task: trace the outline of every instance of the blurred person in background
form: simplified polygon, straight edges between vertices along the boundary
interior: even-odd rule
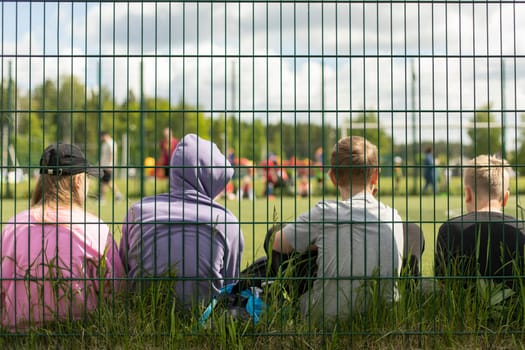
[[[101,179],[100,189],[101,193],[100,198],[101,202],[105,201],[105,195],[109,188],[113,191],[116,200],[122,200],[123,197],[116,184],[113,176],[114,172],[114,169],[117,157],[117,151],[116,142],[112,138],[108,132],[102,131],[100,135],[101,146],[100,151],[100,165],[103,171],[103,176]]]
[[[159,166],[163,167],[164,171],[164,176],[169,179],[170,174],[170,170],[169,166],[172,155],[176,148],[178,143],[178,139],[174,137],[170,128],[164,128],[163,131],[163,137],[159,144],[160,153]]]

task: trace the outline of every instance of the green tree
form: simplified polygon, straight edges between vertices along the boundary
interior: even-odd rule
[[[30,117],[27,122],[30,120],[33,125],[41,125],[42,134],[42,143],[46,145],[53,142],[64,142],[81,143],[86,139],[81,135],[87,133],[86,123],[87,115],[85,86],[75,76],[66,76],[60,79],[61,83],[59,89],[53,81],[47,80],[42,84],[37,86],[33,91],[29,103]]]
[[[140,118],[141,118],[140,105],[140,101],[134,98],[134,95],[130,94],[126,100],[118,107],[113,120],[112,121],[116,124],[112,127],[116,130],[113,136],[119,138],[125,133],[128,140],[128,146],[127,159],[121,159],[122,163],[131,166],[142,166],[143,162],[141,150],[141,142],[142,132]],[[102,127],[111,131],[110,125],[108,125],[106,121]],[[151,156],[154,154],[148,154],[145,150],[144,157]],[[150,147],[155,147],[154,145]]]
[[[4,78],[6,79],[1,79],[0,86],[0,110],[1,108],[0,117],[0,124],[3,126],[7,124],[12,124],[15,106],[16,85],[15,81]],[[11,91],[8,90],[11,89]]]
[[[170,119],[170,124],[175,136],[179,138],[190,133],[194,133],[204,138],[209,139],[211,138],[210,131],[211,133],[211,118],[206,117],[204,113],[198,110],[198,108],[190,105],[181,101],[176,105],[171,108]]]
[[[211,128],[210,132],[211,136],[211,140],[217,145],[220,150],[225,153],[228,147],[234,147],[235,143],[234,135],[232,134],[230,122],[223,113],[222,115],[216,116],[212,116],[210,122]]]
[[[495,126],[494,127],[495,119],[494,115],[490,112],[491,108],[490,104],[483,106],[476,111],[472,119],[472,126],[468,128],[467,132],[472,144],[469,148],[469,155],[473,157],[484,154],[492,154],[501,152],[502,140],[502,132],[501,127]]]
[[[170,102],[167,98],[153,97],[148,97],[150,96],[144,98],[145,109],[143,113],[144,120],[143,123],[144,128],[143,133],[144,138],[145,156],[151,156],[157,159],[160,157],[160,152],[158,147],[162,134],[163,129],[170,126],[170,122],[172,118]]]
[[[392,154],[393,144],[393,140],[381,126],[376,113],[372,112],[359,113],[355,118],[353,118],[350,126],[349,135],[362,136],[378,147],[379,157]]]
[[[223,152],[227,152],[227,149],[233,148],[236,157],[246,158],[251,160],[258,161],[261,159],[262,155],[261,151],[265,148],[265,130],[261,121],[257,119],[247,122],[240,120],[239,117],[220,115],[204,119],[209,121],[211,139]],[[186,123],[186,128],[189,126]]]
[[[39,163],[42,150],[47,146],[44,142],[42,123],[42,119],[35,113],[17,113],[17,121],[16,136],[14,139],[17,161],[21,164],[32,166],[37,166]],[[22,109],[27,110],[27,100],[18,106]]]
[[[41,85],[37,85],[32,91],[29,91],[27,96],[23,96],[18,99],[18,108],[24,112],[17,112],[16,118],[17,122],[16,126],[17,132],[15,143],[16,155],[19,162],[30,166],[38,166],[42,150],[49,144],[56,141],[55,137],[57,130],[56,120],[58,108],[57,106],[58,96],[58,91],[54,82],[50,80],[46,80]],[[33,172],[29,168],[28,172]]]
[[[53,141],[57,142],[55,137],[57,126],[56,122],[58,109],[57,102],[58,90],[54,82],[50,80],[46,80],[43,84],[36,86],[32,94],[32,97],[30,103],[30,111],[32,124],[36,125],[40,124],[41,128],[38,130],[41,132],[42,146],[47,145]]]
[[[65,76],[60,81],[60,87],[58,93],[58,108],[55,117],[55,122],[57,126],[56,133],[56,140],[68,143],[78,143],[76,137],[78,132],[82,133],[86,132],[85,124],[86,114],[86,94],[85,85],[80,82],[75,76]]]
[[[74,123],[74,139],[76,144],[83,147],[89,160],[96,162],[99,156],[99,146],[100,148],[99,135],[103,129],[113,134],[120,118],[123,124],[125,121],[119,112],[119,108],[115,104],[112,94],[106,87],[102,86],[99,91],[94,90],[88,93],[85,110],[85,114],[77,114]]]
[[[242,121],[239,117],[229,116],[227,124],[227,130],[228,146],[233,148],[235,151],[235,156],[241,158],[246,158],[258,162],[261,160],[265,153],[266,145],[266,130],[261,120],[255,119],[248,121]]]
[[[321,146],[325,151],[325,161],[328,154],[326,150],[331,150],[336,141],[338,136],[334,127],[327,124],[321,125],[313,123],[287,123],[283,122],[278,124],[269,124],[264,131],[264,136],[268,141],[267,146],[263,144],[264,155],[267,147],[268,151],[279,155],[283,158],[295,157],[300,159],[305,158],[314,159],[315,151]]]
[[[1,134],[0,141],[0,154],[2,165],[11,165],[15,165],[15,160],[19,162],[26,160],[23,156],[21,160],[21,156],[17,153],[28,154],[28,147],[24,144],[20,144],[17,132],[18,128],[19,115],[16,112],[17,106],[21,101],[17,91],[16,82],[12,79],[6,78],[2,78],[0,82],[0,130]],[[15,154],[15,159],[11,158],[9,148],[14,146]],[[18,150],[16,146],[21,145],[22,149]]]
[[[510,158],[511,158],[511,163],[515,166],[517,170],[520,174],[524,174],[525,172],[525,130],[523,127],[520,132],[520,138],[521,142],[519,146]],[[521,124],[523,125],[525,122],[525,114],[521,114]]]

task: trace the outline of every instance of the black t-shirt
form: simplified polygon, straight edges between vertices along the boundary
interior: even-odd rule
[[[504,278],[522,274],[525,243],[525,235],[522,222],[515,218],[498,212],[474,212],[449,220],[440,227],[436,243],[435,266],[435,276],[478,276],[492,277],[495,282],[506,281],[512,283],[510,279]]]

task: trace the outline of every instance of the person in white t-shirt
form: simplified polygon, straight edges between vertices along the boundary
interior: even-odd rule
[[[114,181],[113,176],[113,172],[117,157],[117,149],[116,144],[108,132],[102,131],[100,135],[101,144],[100,155],[100,165],[103,171],[103,176],[101,179],[101,189],[100,187],[101,194],[100,198],[102,201],[105,200],[105,195],[108,189],[111,189],[114,193],[116,200],[121,200],[123,197],[119,190],[117,185]]]
[[[374,197],[379,177],[377,147],[363,137],[354,136],[342,138],[332,149],[329,176],[339,193],[336,200],[323,200],[276,233],[273,245],[273,251],[285,255],[293,253],[317,252],[317,276],[311,288],[300,297],[300,304],[302,313],[317,323],[344,320],[353,313],[363,311],[372,300],[368,292],[372,285],[378,285],[381,296],[387,303],[398,299],[398,294],[396,278],[400,274],[403,260],[404,234],[403,223],[396,210],[383,204]]]

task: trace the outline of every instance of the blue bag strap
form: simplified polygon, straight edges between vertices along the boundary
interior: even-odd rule
[[[208,320],[217,304],[217,296],[214,296],[204,311],[199,320],[199,324],[203,327],[205,326],[207,320]],[[233,288],[236,284],[237,283],[233,283],[227,285],[220,289],[219,294],[219,295],[224,294],[230,294]]]

